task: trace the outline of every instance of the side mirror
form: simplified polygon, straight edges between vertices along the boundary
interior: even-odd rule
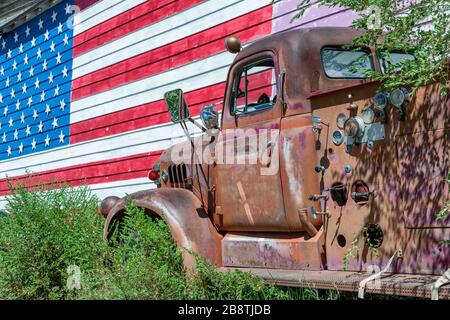
[[[213,129],[218,128],[218,119],[219,115],[217,111],[214,108],[215,104],[211,105],[210,105],[203,107],[200,113],[200,117],[202,121],[205,128],[209,129]]]
[[[166,103],[171,120],[175,123],[179,123],[189,118],[190,116],[188,106],[186,102],[184,94],[181,89],[175,89],[164,94],[164,99]]]

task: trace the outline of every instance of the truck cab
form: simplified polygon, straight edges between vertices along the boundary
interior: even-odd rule
[[[378,56],[373,48],[349,48],[350,43],[362,32],[349,28],[329,27],[293,30],[270,36],[240,49],[238,38],[227,39],[227,49],[237,54],[229,70],[223,101],[215,106],[207,106],[200,111],[201,124],[192,117],[182,90],[177,89],[165,94],[165,98],[172,120],[181,125],[189,139],[167,149],[148,176],[157,182],[158,189],[139,192],[131,196],[152,215],[159,216],[168,223],[178,244],[189,248],[212,261],[220,268],[237,268],[254,271],[271,270],[287,283],[286,275],[298,276],[299,272],[309,272],[311,280],[327,271],[333,281],[348,272],[354,272],[356,279],[369,270],[386,268],[409,279],[410,285],[422,285],[429,294],[430,282],[423,279],[442,275],[450,266],[450,249],[439,241],[450,238],[450,218],[436,219],[437,213],[450,196],[445,180],[449,171],[450,155],[450,103],[449,96],[440,95],[440,84],[432,84],[411,93],[409,89],[401,87],[389,92],[380,92],[380,84],[366,77],[366,71],[394,72],[404,60],[415,58],[410,54],[393,50],[388,60]],[[110,232],[112,221],[121,217],[126,199],[104,200],[102,211],[106,217],[105,236]],[[201,135],[189,133],[188,122],[194,126]],[[406,283],[402,293],[409,292]]]

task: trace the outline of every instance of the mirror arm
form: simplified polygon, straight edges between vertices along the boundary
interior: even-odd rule
[[[205,132],[208,130],[200,124],[198,124],[195,120],[190,117],[189,116],[188,120],[200,129],[203,131],[201,132]]]

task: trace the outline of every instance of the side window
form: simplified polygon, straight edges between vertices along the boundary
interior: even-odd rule
[[[400,70],[405,62],[415,60],[415,57],[411,54],[399,51],[397,52],[382,52],[380,57],[379,58],[380,63],[383,73],[394,73]]]
[[[233,94],[231,101],[232,105],[230,109],[232,115],[248,113],[271,108],[276,102],[277,97],[276,90],[276,74],[273,59],[266,59],[244,67],[238,74],[234,81]]]
[[[358,50],[345,49],[337,47],[338,48],[323,48],[321,51],[322,62],[325,74],[330,78],[351,79],[366,78],[366,72],[370,70],[374,70],[373,61],[369,50],[362,49]]]

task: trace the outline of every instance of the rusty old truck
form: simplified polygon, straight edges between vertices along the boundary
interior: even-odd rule
[[[237,54],[229,70],[221,111],[211,104],[203,108],[199,117],[192,117],[182,90],[169,91],[164,96],[172,121],[180,125],[188,138],[164,151],[159,160],[150,170],[149,177],[159,187],[131,194],[137,205],[145,209],[149,216],[163,219],[168,225],[177,244],[182,248],[186,269],[196,265],[192,252],[212,262],[221,270],[245,270],[280,285],[358,291],[361,298],[365,292],[444,299],[450,299],[450,246],[444,243],[450,238],[450,217],[435,217],[449,198],[448,176],[450,159],[450,96],[440,94],[441,84],[433,84],[419,88],[413,95],[408,88],[400,87],[390,92],[382,92],[379,82],[366,78],[367,70],[395,73],[405,60],[415,59],[409,52],[393,51],[379,58],[373,48],[352,48],[348,47],[361,31],[341,26],[293,30],[269,36],[242,48],[238,38],[230,37],[226,40],[227,51]],[[123,217],[127,198],[108,197],[101,203],[101,212],[106,218],[104,233],[108,238],[114,224]]]

